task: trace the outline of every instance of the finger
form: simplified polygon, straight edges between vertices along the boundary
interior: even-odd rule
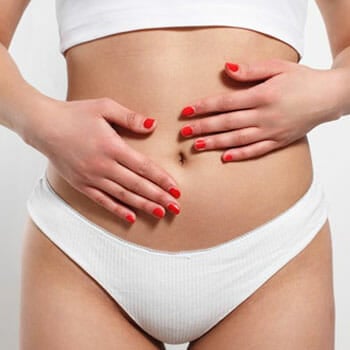
[[[160,167],[154,162],[150,159],[137,151],[125,143],[121,143],[115,150],[115,155],[114,159],[119,163],[125,166],[134,172],[151,181],[169,193],[176,198],[179,198],[181,194],[179,189],[175,180],[167,171]]]
[[[229,77],[239,81],[252,81],[266,79],[283,72],[290,68],[292,64],[296,64],[286,60],[275,58],[272,59],[262,60],[256,62],[248,63],[236,63],[226,62],[225,67],[225,71]]]
[[[277,142],[272,140],[263,140],[265,141],[258,142],[247,146],[229,150],[223,153],[222,158],[223,162],[232,161],[236,161],[254,158],[265,154],[270,152],[276,148]]]
[[[184,125],[181,130],[181,134],[185,137],[211,133],[230,130],[237,129],[245,127],[254,126],[258,123],[257,109],[246,109],[248,110],[237,111],[233,112],[223,113],[217,115],[196,120],[191,123]]]
[[[124,203],[133,207],[141,210],[157,218],[162,218],[166,213],[165,209],[160,205],[145,198],[139,195],[130,191],[114,181],[110,180],[111,179],[104,178],[100,183],[101,188],[113,197],[117,198]],[[177,214],[180,212],[178,210]]]
[[[259,103],[260,94],[257,94],[254,86],[243,90],[238,90],[231,92],[223,94],[205,97],[193,102],[188,106],[183,109],[182,115],[187,117],[191,117],[202,114],[216,112],[222,112],[243,109],[256,107]],[[187,112],[191,109],[192,113]]]
[[[173,204],[179,209],[180,205],[176,199],[157,185],[147,179],[140,176],[136,174],[127,168],[121,165],[114,161],[114,165],[110,169],[109,174],[105,178],[122,186],[124,191],[130,192],[131,191],[136,194],[143,197],[151,200],[169,209],[169,205]]]
[[[123,106],[112,99],[108,98],[101,98],[96,100],[98,110],[101,115],[107,120],[120,126],[138,133],[146,133],[152,131],[157,126],[157,122],[154,118],[148,117],[129,109]]]
[[[134,212],[129,210],[124,206],[118,203],[107,195],[101,191],[95,188],[90,186],[86,186],[83,191],[86,196],[98,204],[119,217],[127,221],[132,223],[136,221],[136,216]]]
[[[262,140],[263,140],[265,136],[260,128],[256,127],[249,127],[233,131],[219,134],[212,136],[203,137],[196,140],[193,145],[195,149],[200,151],[214,149],[220,149],[245,145]]]

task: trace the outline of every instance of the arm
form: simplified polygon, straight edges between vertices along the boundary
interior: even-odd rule
[[[30,0],[0,0],[0,124],[15,132],[27,142],[27,136],[25,132],[26,128],[25,124],[30,122],[32,118],[36,115],[36,110],[46,102],[52,99],[42,94],[32,86],[25,81],[11,56],[7,50],[11,42],[14,33],[21,17]]]
[[[325,23],[333,59],[332,68],[335,74],[338,72],[339,80],[338,86],[333,87],[338,89],[339,99],[341,105],[342,115],[350,114],[350,24],[348,16],[350,12],[350,2],[347,0],[315,0],[318,6]]]
[[[132,148],[120,137],[111,124],[115,124],[137,133],[146,134],[153,132],[157,124],[152,121],[151,126],[145,116],[122,105],[109,97],[71,101],[59,101],[42,94],[24,80],[7,50],[18,22],[30,0],[0,0],[0,124],[18,133],[26,143],[35,148],[47,157],[66,182],[96,203],[128,222],[134,222],[137,214],[130,208],[136,208],[158,218],[164,215],[167,208],[177,214],[179,213],[179,203],[177,199],[180,194],[176,180],[150,158]]]

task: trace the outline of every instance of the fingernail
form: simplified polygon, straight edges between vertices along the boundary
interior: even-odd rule
[[[178,206],[176,204],[170,203],[167,208],[172,212],[176,214],[176,215],[179,214],[180,210]]]
[[[193,131],[193,129],[189,126],[184,126],[181,130],[181,134],[184,136],[188,136],[192,135]]]
[[[195,111],[193,107],[191,106],[187,106],[182,110],[181,114],[184,116],[188,116],[192,115]]]
[[[153,210],[153,214],[159,217],[160,218],[162,218],[164,215],[164,213],[162,209],[158,207]]]
[[[126,218],[129,222],[134,223],[135,222],[135,218],[130,214],[128,214],[127,213]]]
[[[169,192],[173,197],[178,198],[179,198],[181,194],[180,190],[174,187],[171,187],[169,191]]]
[[[232,63],[227,62],[226,65],[227,68],[234,72],[236,72],[239,68],[238,64]]]
[[[204,149],[206,146],[205,140],[199,139],[201,140],[197,140],[195,143],[195,148],[198,149]]]
[[[233,158],[234,157],[230,154],[228,154],[224,156],[224,161],[231,161]]]
[[[148,119],[145,119],[143,124],[145,128],[151,128],[153,126],[155,119],[150,118],[146,118]]]

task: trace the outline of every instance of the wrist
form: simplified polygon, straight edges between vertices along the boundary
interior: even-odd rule
[[[334,108],[335,112],[331,115],[331,120],[335,120],[340,118],[344,115],[350,114],[350,68],[338,67],[340,68],[332,68],[328,70],[331,76],[329,83],[330,93],[335,98],[329,98],[330,102],[334,104]]]
[[[30,95],[30,102],[29,100],[25,103],[21,104],[18,114],[18,118],[14,118],[15,123],[14,127],[16,132],[23,140],[27,144],[44,154],[47,154],[44,148],[45,140],[51,136],[46,135],[48,129],[47,126],[50,121],[50,116],[52,115],[52,111],[55,105],[60,103],[63,101],[56,100],[37,91],[35,93]]]
[[[53,104],[59,102],[59,101],[43,94],[31,86],[27,86],[25,89],[21,90],[21,96],[16,96],[16,106],[12,109],[13,111],[11,120],[12,128],[23,140],[27,144],[41,151],[38,147],[39,145],[38,141],[43,130],[43,125],[44,121],[50,114],[49,110]]]

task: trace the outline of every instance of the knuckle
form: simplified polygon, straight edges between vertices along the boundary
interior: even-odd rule
[[[141,181],[135,181],[131,184],[130,188],[133,192],[138,193],[139,193],[142,187],[142,185]]]
[[[251,121],[251,126],[257,127],[261,126],[262,113],[260,108],[255,108],[246,113],[247,118]]]
[[[103,97],[98,99],[99,107],[100,105],[103,110],[110,110],[112,106],[113,102],[111,101],[113,100],[108,97]]]
[[[242,148],[240,149],[239,149],[237,153],[238,153],[240,159],[242,159],[249,158],[250,154],[249,156],[249,152],[246,148]]]
[[[130,110],[126,112],[126,117],[125,115],[126,121],[126,123],[129,128],[134,127],[137,121],[137,118],[138,114],[134,111]]]
[[[152,166],[152,163],[150,159],[146,159],[142,161],[138,167],[138,173],[143,176],[147,174],[150,170]]]
[[[267,89],[263,95],[261,97],[261,101],[265,104],[271,104],[275,101],[275,97],[276,97],[274,92],[269,89]]]
[[[167,174],[160,173],[160,175],[158,177],[158,184],[163,188],[164,188],[168,186],[170,182]]]
[[[106,163],[103,158],[99,157],[94,158],[96,159],[91,160],[91,170],[92,168],[94,172],[99,174],[103,174],[107,172],[107,168]]]
[[[141,199],[137,204],[137,208],[152,215],[153,206],[152,206],[151,202],[145,199]]]
[[[169,202],[169,198],[170,200],[169,196],[163,193],[159,193],[157,196],[156,200],[160,203],[162,203],[165,207]],[[171,200],[172,202],[174,201],[172,200]]]
[[[104,207],[107,207],[108,206],[108,202],[104,195],[99,193],[95,193],[93,199],[94,197],[95,202]]]
[[[222,120],[222,124],[224,128],[224,129],[229,130],[231,130],[233,127],[233,120],[230,116],[226,115],[224,115]]]
[[[268,88],[264,87],[264,88],[257,89],[259,88],[253,89],[251,90],[252,98],[260,103],[265,104],[269,103],[270,102],[269,97],[270,99],[270,91]]]
[[[220,109],[226,109],[226,108],[231,106],[233,101],[233,96],[230,94],[223,94],[218,98],[217,107]]]
[[[104,154],[109,152],[111,148],[110,142],[108,142],[109,140],[105,138],[101,139],[100,138],[97,142],[96,140],[95,149],[96,149]]]
[[[193,105],[195,109],[197,112],[201,112],[207,110],[207,101],[205,99],[201,99],[199,100]]]
[[[283,128],[278,128],[275,133],[275,139],[281,141],[287,141],[290,137],[289,132]]]
[[[124,201],[126,200],[128,195],[128,191],[126,189],[122,188],[121,188],[116,191],[116,195],[119,200]]]
[[[241,144],[245,144],[247,143],[247,139],[248,139],[246,134],[242,132],[237,132],[235,139],[236,139],[236,143]]]
[[[202,119],[199,120],[192,124],[192,126],[194,129],[196,134],[203,134],[201,133],[205,132],[205,121]]]

